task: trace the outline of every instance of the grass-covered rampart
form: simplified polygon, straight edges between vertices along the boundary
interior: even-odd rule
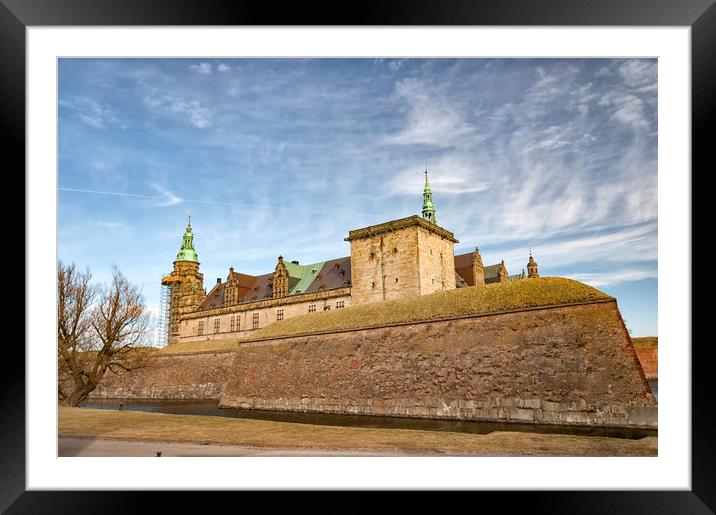
[[[306,314],[277,322],[253,332],[248,337],[176,343],[163,349],[164,353],[215,351],[236,348],[243,342],[319,332],[327,332],[358,329],[391,324],[435,320],[456,317],[595,301],[608,300],[613,298],[598,290],[578,281],[564,278],[546,277],[456,289],[425,295],[352,306],[344,309]]]

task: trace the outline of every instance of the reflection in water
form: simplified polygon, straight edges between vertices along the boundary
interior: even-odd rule
[[[388,417],[361,415],[325,414],[241,409],[233,408],[218,408],[218,401],[204,400],[137,400],[117,399],[85,402],[82,406],[88,408],[124,410],[190,415],[221,416],[226,417],[334,426],[413,429],[487,434],[496,431],[516,431],[540,433],[572,434],[594,436],[605,436],[634,439],[656,435],[657,431],[652,429],[591,427],[581,426],[561,426],[542,424],[485,422]]]
[[[649,382],[652,392],[654,396],[658,403],[658,381],[656,380],[650,380]]]

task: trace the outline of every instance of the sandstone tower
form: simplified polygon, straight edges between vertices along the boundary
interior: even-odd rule
[[[193,235],[189,217],[181,247],[174,262],[172,274],[162,279],[162,284],[171,287],[169,314],[169,344],[174,343],[178,339],[180,332],[179,325],[182,315],[196,310],[206,297],[203,287],[203,276],[199,271],[198,257],[193,244]]]
[[[419,295],[456,288],[454,253],[454,244],[458,242],[452,233],[436,225],[436,212],[428,182],[426,169],[426,179],[423,198],[423,216],[413,216],[351,231],[346,239],[351,245],[352,286],[351,297],[354,304]]]

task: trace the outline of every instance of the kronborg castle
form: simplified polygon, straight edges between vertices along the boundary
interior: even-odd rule
[[[510,276],[503,262],[485,266],[478,251],[454,256],[455,236],[439,225],[426,172],[422,214],[349,231],[350,256],[306,265],[279,256],[272,273],[253,276],[232,269],[206,293],[189,223],[172,272],[162,278],[170,343],[151,355],[152,365],[132,374],[109,374],[93,396],[118,399],[179,399],[216,401],[222,408],[487,421],[658,429],[658,407],[614,298],[587,285],[565,278],[539,276],[536,260],[527,256],[527,272]]]
[[[472,253],[454,255],[454,244],[459,242],[451,232],[439,226],[426,169],[422,217],[416,215],[350,231],[346,239],[350,244],[350,256],[305,265],[279,257],[273,273],[253,276],[230,269],[224,282],[219,277],[210,292],[206,293],[197,253],[194,247],[191,223],[187,225],[182,244],[175,261],[172,273],[162,279],[162,284],[170,287],[169,316],[169,343],[191,340],[248,336],[252,331],[297,315],[340,309],[354,305],[477,285],[539,277],[537,264],[531,255],[526,265],[527,274],[509,275],[504,262],[484,266],[477,246]]]

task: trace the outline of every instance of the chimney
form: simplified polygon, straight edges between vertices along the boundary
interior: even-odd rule
[[[217,281],[216,279],[217,284],[221,284],[221,282],[222,282],[220,277],[217,277]]]

